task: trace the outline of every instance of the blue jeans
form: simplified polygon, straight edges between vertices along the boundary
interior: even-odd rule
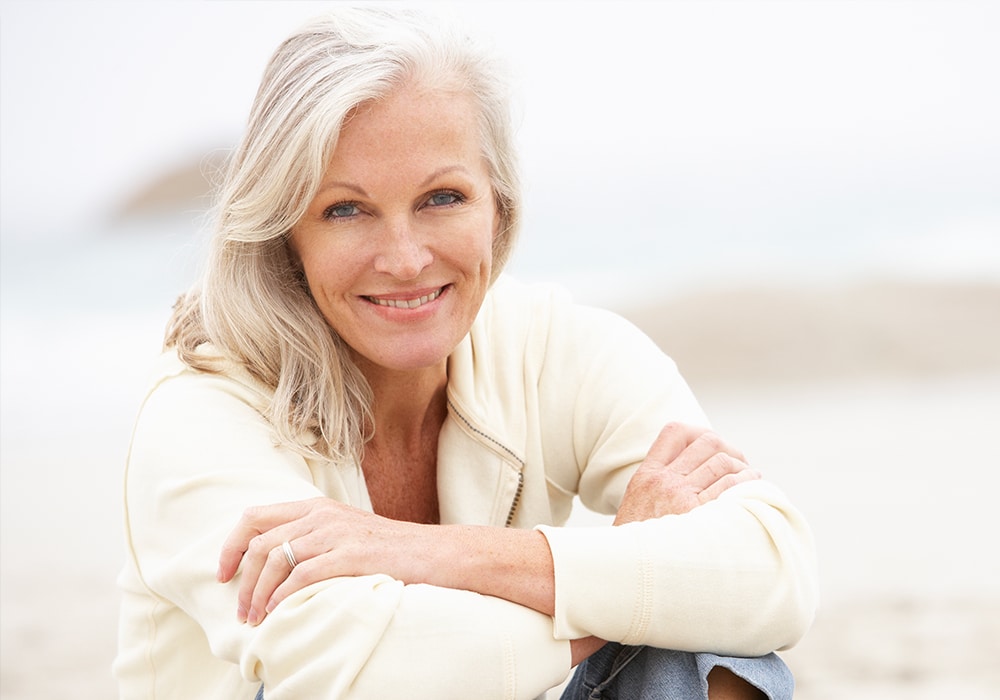
[[[756,658],[726,657],[705,653],[696,654],[646,647],[624,646],[617,643],[608,643],[603,648],[581,663],[561,697],[564,700],[703,700],[707,698],[708,674],[716,666],[723,666],[765,692],[770,700],[791,700],[795,683],[790,671],[781,659],[774,654]],[[256,694],[256,700],[264,700],[263,685]]]
[[[715,666],[725,667],[764,692],[770,700],[791,700],[794,688],[794,680],[789,669],[776,654],[753,658],[719,656],[707,653],[690,653],[639,646],[626,646],[616,643],[609,643],[579,665],[572,679],[562,695],[562,700],[703,700],[707,698],[708,685],[707,676]]]

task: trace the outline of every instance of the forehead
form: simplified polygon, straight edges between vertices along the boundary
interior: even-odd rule
[[[334,161],[392,148],[401,154],[409,150],[434,149],[464,156],[481,151],[478,107],[474,99],[466,92],[447,89],[426,87],[420,84],[408,84],[394,90],[383,98],[362,103],[349,114],[341,129],[334,152]]]

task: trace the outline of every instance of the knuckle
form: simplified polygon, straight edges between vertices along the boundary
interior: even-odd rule
[[[745,466],[742,462],[726,452],[720,452],[715,454],[711,460],[715,469],[720,476],[727,474],[732,474],[737,473],[743,470]]]
[[[339,503],[331,499],[324,497],[318,497],[309,501],[309,505],[301,516],[303,522],[313,524],[320,524],[332,517],[336,514]]]
[[[286,569],[288,565],[284,553],[280,547],[271,547],[267,552],[266,558],[268,564],[282,564]]]
[[[263,536],[259,535],[252,538],[251,539],[248,544],[247,551],[250,556],[257,557],[269,556],[271,548]]]
[[[663,426],[660,431],[655,442],[657,444],[678,444],[685,445],[690,443],[693,439],[690,433],[690,428],[682,423],[675,421],[670,421]]]
[[[676,421],[670,421],[664,425],[661,431],[661,435],[669,435],[684,431],[684,425]]]
[[[704,445],[713,451],[721,453],[725,449],[725,445],[720,436],[711,431],[706,431],[700,435],[697,439],[698,442]]]
[[[719,469],[722,474],[740,471],[739,462],[729,454],[722,452],[720,452],[715,455],[714,459]]]
[[[706,463],[707,476],[703,477],[701,482],[704,487],[707,488],[714,484],[719,482],[728,472],[725,466],[719,457],[715,456]]]
[[[714,483],[727,474],[729,470],[726,464],[726,456],[722,453],[716,453],[704,462],[704,470],[707,471],[711,483]]]
[[[743,469],[726,474],[717,481],[717,488],[721,491],[727,490],[737,485],[761,478],[758,472],[747,469]]]
[[[741,482],[741,480],[737,474],[730,473],[723,476],[717,480],[709,487],[701,491],[698,495],[698,500],[702,503],[706,503],[714,500],[719,497],[722,493]]]
[[[242,517],[243,522],[250,523],[255,522],[260,519],[264,507],[259,505],[248,506],[243,512]]]
[[[733,473],[729,473],[722,477],[718,482],[718,483],[723,490],[729,489],[739,483],[740,481],[738,474]]]

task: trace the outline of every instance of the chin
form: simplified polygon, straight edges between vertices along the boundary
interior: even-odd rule
[[[435,347],[417,347],[415,343],[403,343],[389,352],[381,354],[380,358],[370,361],[375,365],[391,371],[417,371],[431,369],[443,365],[454,349],[454,345]]]

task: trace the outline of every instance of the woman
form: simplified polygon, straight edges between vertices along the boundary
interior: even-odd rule
[[[605,682],[621,697],[661,697],[667,685],[681,697],[789,696],[788,671],[770,651],[795,643],[811,621],[816,598],[812,546],[807,527],[785,497],[746,465],[742,454],[702,427],[706,419],[671,361],[634,328],[607,312],[574,306],[558,292],[521,286],[500,277],[517,232],[520,198],[504,87],[493,61],[467,39],[439,24],[375,9],[339,13],[306,26],[281,45],[266,69],[242,144],[234,155],[218,207],[218,225],[204,279],[175,309],[163,358],[134,430],[126,478],[127,562],[117,670],[123,697],[288,698],[531,698],[558,684],[585,658],[567,693],[574,698]],[[576,493],[591,508],[616,514],[615,527],[566,529],[564,524]]]

